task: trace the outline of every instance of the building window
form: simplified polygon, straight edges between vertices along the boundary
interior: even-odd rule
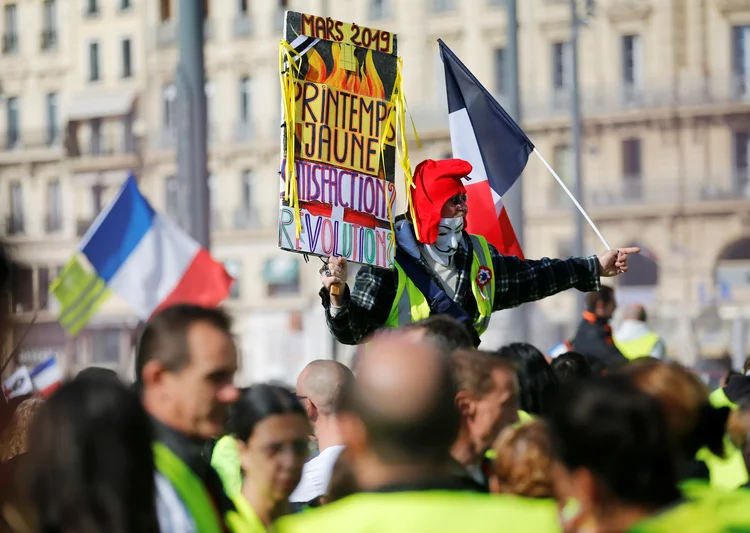
[[[553,107],[557,109],[567,108],[569,103],[569,90],[571,86],[571,67],[570,62],[572,58],[570,53],[571,49],[568,42],[558,42],[552,44]]]
[[[626,103],[630,103],[639,98],[642,85],[643,71],[642,43],[640,35],[626,35],[622,37],[622,74],[623,96]]]
[[[58,118],[59,110],[58,97],[57,93],[48,93],[46,96],[46,111],[47,127],[46,136],[47,144],[51,146],[57,142],[59,135],[59,129]]]
[[[13,312],[18,313],[31,312],[34,308],[33,280],[34,274],[33,269],[27,266],[18,265],[14,267],[13,276],[13,282],[11,292],[11,303]]]
[[[91,193],[93,216],[92,218],[97,216],[103,207],[103,199],[105,188],[102,184],[97,183],[91,187]]]
[[[122,78],[130,78],[132,75],[132,64],[131,43],[131,39],[122,39]]]
[[[630,200],[640,199],[642,191],[642,164],[641,143],[641,139],[627,139],[622,141],[622,163],[623,189],[622,193],[625,200]]]
[[[238,14],[243,17],[244,17],[248,16],[249,12],[249,0],[238,0]]]
[[[437,13],[451,11],[455,9],[455,5],[454,0],[432,0],[432,10]]]
[[[241,123],[246,124],[250,123],[251,111],[251,79],[247,76],[245,76],[240,79],[239,86],[239,90],[240,100],[239,104],[240,110],[240,117]]]
[[[8,233],[12,235],[24,232],[24,214],[23,205],[22,186],[20,182],[14,182],[10,184],[10,213]]]
[[[99,0],[86,0],[86,16],[93,16],[98,15],[99,11]]]
[[[267,286],[267,294],[271,297],[299,295],[300,286],[299,263],[296,257],[284,255],[266,261],[263,276]]]
[[[175,84],[171,84],[164,87],[162,91],[162,112],[163,128],[166,130],[173,130],[176,125],[176,107],[175,107],[177,95],[177,90]]]
[[[20,118],[19,101],[18,97],[9,97],[6,101],[6,129],[7,133],[6,144],[6,148],[11,149],[16,147],[20,141]]]
[[[242,171],[242,189],[241,194],[242,202],[242,206],[246,209],[250,210],[253,206],[253,201],[254,197],[253,190],[253,185],[254,179],[252,170],[246,169]]]
[[[574,165],[572,147],[568,144],[555,145],[553,155],[554,167],[560,177],[570,190],[573,186],[573,163]],[[557,207],[566,205],[567,195],[563,189],[555,182],[551,182],[553,188],[552,203]]]
[[[59,180],[53,180],[48,182],[47,187],[47,221],[46,228],[47,232],[55,232],[60,230],[62,226],[62,207],[61,188]]]
[[[50,273],[48,267],[39,267],[38,272],[37,309],[44,310],[48,308],[49,300]]]
[[[97,118],[90,121],[90,155],[102,155],[102,119]]]
[[[390,0],[370,0],[370,19],[375,20],[385,19],[390,17]]]
[[[99,330],[93,330],[91,336],[91,344],[92,362],[102,364],[119,364],[121,345],[121,332],[116,329],[101,329]]]
[[[255,179],[253,171],[249,169],[245,169],[241,172],[240,195],[240,204],[235,215],[235,229],[250,229],[258,226],[258,220],[254,203],[256,194],[255,187]]]
[[[750,132],[736,132],[734,135],[734,173],[735,191],[743,195],[750,195]]]
[[[278,0],[275,18],[276,18],[276,25],[277,29],[282,29],[284,25],[284,21],[285,13],[288,8],[288,0]]]
[[[240,295],[241,269],[242,265],[240,261],[236,260],[228,260],[223,263],[226,270],[228,274],[234,278],[234,282],[231,288],[230,293],[230,299],[239,299]]]
[[[171,4],[172,0],[160,0],[160,20],[163,22],[167,21],[171,19]]]
[[[503,48],[498,48],[494,50],[494,88],[497,94],[504,96],[507,96],[509,92],[508,84],[507,69],[508,68],[506,50]]]
[[[19,43],[18,32],[17,8],[16,4],[7,4],[4,8],[4,24],[3,47],[3,53],[8,54],[14,54],[18,53]]]
[[[90,42],[89,45],[89,81],[92,82],[98,81],[100,78],[99,61],[99,42]]]
[[[168,176],[165,182],[165,201],[166,215],[174,221],[179,221],[179,184],[177,178],[174,176]]]
[[[42,44],[42,50],[48,50],[53,49],[57,47],[57,4],[56,0],[45,0],[43,7],[43,21]]]
[[[120,4],[119,8],[122,12],[123,11],[129,10],[132,6],[132,1],[130,0],[120,0]]]
[[[734,97],[746,97],[750,92],[750,25],[733,26],[732,35],[732,63],[733,77],[732,81]]]

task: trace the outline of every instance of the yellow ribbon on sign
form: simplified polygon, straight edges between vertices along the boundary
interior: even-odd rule
[[[296,128],[296,85],[298,78],[295,74],[299,74],[301,62],[297,64],[296,60],[302,56],[285,40],[280,40],[279,70],[280,74],[281,91],[286,140],[286,164],[282,170],[285,174],[285,199],[294,210],[296,238],[299,239],[301,234],[301,218],[300,214],[295,160]]]

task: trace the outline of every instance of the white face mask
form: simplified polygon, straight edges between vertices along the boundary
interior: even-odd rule
[[[424,245],[424,249],[430,257],[438,263],[444,266],[450,265],[453,256],[460,246],[462,239],[462,232],[464,225],[464,217],[458,217],[456,218],[442,218],[439,223],[438,232],[438,236],[434,244],[430,245]]]

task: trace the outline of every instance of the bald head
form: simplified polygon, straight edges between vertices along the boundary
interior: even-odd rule
[[[625,319],[635,320],[643,322],[646,322],[647,318],[646,310],[643,305],[638,304],[634,304],[627,307],[624,314]]]
[[[412,333],[396,333],[375,338],[359,363],[357,387],[353,407],[361,419],[367,431],[369,446],[382,462],[392,464],[433,462],[437,464],[447,459],[458,432],[459,416],[454,401],[456,391],[449,360],[431,343],[417,340]]]
[[[299,375],[297,382],[297,395],[307,397],[315,406],[322,415],[331,415],[339,413],[348,396],[352,392],[355,379],[351,370],[341,363],[330,360],[317,360],[308,364]]]

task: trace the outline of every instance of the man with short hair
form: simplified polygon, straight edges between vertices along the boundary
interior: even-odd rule
[[[153,419],[155,430],[154,456],[157,469],[157,508],[162,531],[216,531],[233,531],[242,521],[231,501],[224,492],[220,478],[202,455],[207,440],[222,434],[230,405],[238,399],[239,393],[232,381],[237,368],[237,352],[231,333],[231,319],[224,311],[191,305],[178,305],[162,310],[148,321],[142,334],[136,354],[136,377],[140,384],[143,405]]]
[[[310,420],[320,453],[305,464],[300,482],[290,497],[292,503],[306,503],[311,502],[327,493],[334,465],[344,448],[339,419],[344,405],[354,388],[354,376],[350,369],[338,362],[330,360],[317,360],[308,364],[299,375],[296,387],[298,397],[303,404]]]
[[[420,332],[423,336],[423,338],[434,341],[441,349],[449,355],[454,351],[458,349],[469,349],[473,348],[473,338],[472,333],[469,328],[451,316],[443,314],[438,314],[406,326],[402,329],[409,331]]]
[[[273,525],[276,533],[297,533],[427,531],[438,533],[460,531],[479,533],[496,531],[499,523],[507,533],[559,530],[555,508],[544,502],[473,493],[451,473],[450,449],[458,434],[460,419],[455,403],[456,387],[449,361],[432,343],[417,342],[406,332],[376,337],[362,356],[355,391],[342,426],[347,444],[347,454],[360,491],[333,504],[282,518]]]
[[[587,357],[595,367],[612,368],[624,364],[627,360],[615,345],[610,324],[613,315],[616,308],[614,289],[608,286],[602,286],[600,291],[587,293],[584,314],[573,339],[569,344],[569,349],[580,353]]]
[[[462,468],[457,470],[458,475],[469,475],[477,485],[479,490],[488,491],[488,466],[485,461],[485,455],[503,429],[518,421],[518,403],[519,387],[514,362],[501,354],[472,350],[456,350],[451,357],[451,364],[457,386],[455,401],[460,413],[460,428],[458,436],[452,447],[452,457]]]
[[[624,314],[622,322],[613,336],[615,344],[622,354],[629,360],[648,357],[664,360],[666,356],[666,352],[664,339],[651,329],[647,323],[647,314],[643,305],[635,304],[628,307]]]

